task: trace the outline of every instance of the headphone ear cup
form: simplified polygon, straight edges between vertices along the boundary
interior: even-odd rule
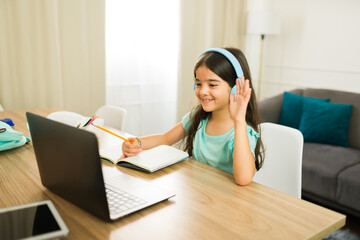
[[[194,86],[193,87],[195,92],[196,88],[196,83],[194,81]]]
[[[237,92],[237,88],[236,85],[231,89],[230,93],[231,94],[229,95],[234,94],[235,98],[236,101]]]

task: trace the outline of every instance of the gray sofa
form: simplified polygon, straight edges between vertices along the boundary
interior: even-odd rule
[[[360,217],[360,94],[333,90],[321,89],[298,89],[288,92],[304,96],[324,99],[329,98],[331,102],[338,103],[353,104],[352,114],[350,120],[348,136],[349,147],[344,147],[326,144],[305,142],[303,153],[302,182],[302,198],[339,211]],[[259,107],[263,122],[269,122],[278,123],[281,111],[283,99],[283,94],[264,100],[259,103]]]

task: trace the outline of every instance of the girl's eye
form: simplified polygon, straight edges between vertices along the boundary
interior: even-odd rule
[[[210,87],[216,87],[218,85],[212,84],[210,84]]]

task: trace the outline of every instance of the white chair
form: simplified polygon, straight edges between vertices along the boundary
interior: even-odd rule
[[[59,111],[51,113],[47,116],[47,118],[66,124],[75,127],[79,124],[85,121],[87,121],[88,118],[85,117],[80,114],[74,112],[66,111]]]
[[[105,105],[101,107],[96,111],[95,115],[100,117],[100,118],[104,119],[104,124],[105,126],[109,126],[117,129],[121,131],[124,130],[125,120],[127,111],[124,108],[112,105]]]
[[[4,111],[4,110],[1,104],[0,105],[0,112],[3,111]]]
[[[264,185],[296,197],[301,199],[301,187],[302,165],[303,143],[303,137],[301,132],[296,129],[272,123],[260,123],[261,135],[265,150],[265,156],[264,163],[261,169],[257,172],[255,174],[253,181]]]

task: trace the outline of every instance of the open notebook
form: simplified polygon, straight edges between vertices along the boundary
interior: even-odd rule
[[[160,145],[151,149],[140,152],[137,156],[124,158],[125,159],[118,160],[122,154],[121,146],[115,146],[104,148],[99,150],[101,158],[106,161],[122,166],[134,168],[150,172],[153,172],[160,169],[178,162],[183,160],[189,157],[188,153],[171,146],[164,145]]]

